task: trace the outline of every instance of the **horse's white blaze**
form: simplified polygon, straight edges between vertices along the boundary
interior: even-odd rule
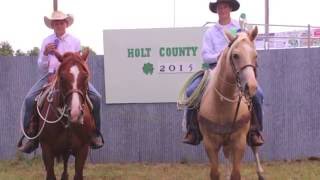
[[[71,105],[71,110],[70,114],[72,119],[75,120],[77,119],[81,112],[80,105],[80,98],[78,93],[74,93],[72,94]],[[77,66],[73,66],[70,68],[70,72],[73,76],[73,80],[72,87],[73,89],[77,89],[77,81],[80,72]]]

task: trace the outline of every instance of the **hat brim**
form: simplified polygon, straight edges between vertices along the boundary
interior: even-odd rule
[[[51,29],[53,29],[52,25],[52,21],[57,20],[66,20],[68,25],[67,25],[68,27],[72,25],[74,20],[73,16],[69,14],[67,16],[63,18],[59,18],[51,19],[46,16],[44,17],[44,21],[46,26]]]
[[[209,7],[209,8],[213,13],[217,13],[217,5],[220,3],[226,3],[230,5],[231,9],[231,11],[235,11],[239,9],[240,5],[239,2],[235,1],[225,0],[221,0],[219,1],[214,3],[210,2]]]

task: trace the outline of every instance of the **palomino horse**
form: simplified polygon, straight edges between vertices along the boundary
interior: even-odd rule
[[[240,164],[243,157],[246,146],[246,137],[250,126],[251,110],[251,97],[256,94],[257,86],[256,72],[257,62],[257,53],[255,48],[254,41],[258,33],[257,26],[253,30],[246,32],[241,32],[234,38],[229,32],[225,32],[226,37],[230,42],[228,47],[226,47],[220,56],[216,68],[210,72],[208,85],[201,100],[201,103],[198,115],[200,129],[203,136],[204,144],[211,166],[210,176],[212,180],[219,179],[218,162],[218,155],[219,151],[223,146],[223,151],[226,159],[230,161],[233,165],[227,170],[231,171],[231,179],[236,180],[241,179],[240,172]],[[255,147],[254,150],[258,164],[258,174],[260,179],[264,178],[261,175],[262,171]]]
[[[54,172],[54,162],[55,158],[59,159],[63,158],[64,170],[61,179],[65,180],[68,179],[68,175],[67,171],[68,167],[68,160],[70,155],[74,155],[75,159],[75,173],[74,180],[83,180],[83,170],[89,149],[90,141],[90,136],[95,128],[94,120],[90,112],[90,107],[87,100],[87,95],[89,76],[89,71],[86,62],[89,52],[87,49],[81,56],[76,53],[65,53],[63,56],[56,52],[55,55],[61,63],[56,73],[48,94],[46,98],[43,101],[42,106],[37,105],[37,114],[35,117],[39,122],[40,131],[42,132],[39,138],[42,150],[42,154],[43,160],[47,174],[46,177],[47,180],[52,180],[56,179]]]

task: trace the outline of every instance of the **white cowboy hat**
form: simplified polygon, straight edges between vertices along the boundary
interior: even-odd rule
[[[55,20],[66,20],[68,24],[68,27],[72,25],[74,20],[73,16],[69,14],[64,14],[63,12],[59,11],[54,11],[51,15],[51,17],[50,18],[46,16],[44,17],[44,21],[47,27],[52,29],[52,21]]]

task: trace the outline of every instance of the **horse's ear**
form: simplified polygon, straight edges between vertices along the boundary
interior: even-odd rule
[[[54,54],[60,63],[62,63],[63,59],[62,57],[64,57],[56,50],[54,50]]]
[[[87,61],[89,53],[89,48],[84,48],[82,52],[81,58],[85,61]]]
[[[254,41],[258,34],[258,29],[256,25],[254,28],[254,29],[249,32],[249,37],[251,41]]]
[[[235,38],[236,37],[232,35],[229,31],[225,29],[224,32],[225,35],[229,41],[230,42],[232,42]]]

